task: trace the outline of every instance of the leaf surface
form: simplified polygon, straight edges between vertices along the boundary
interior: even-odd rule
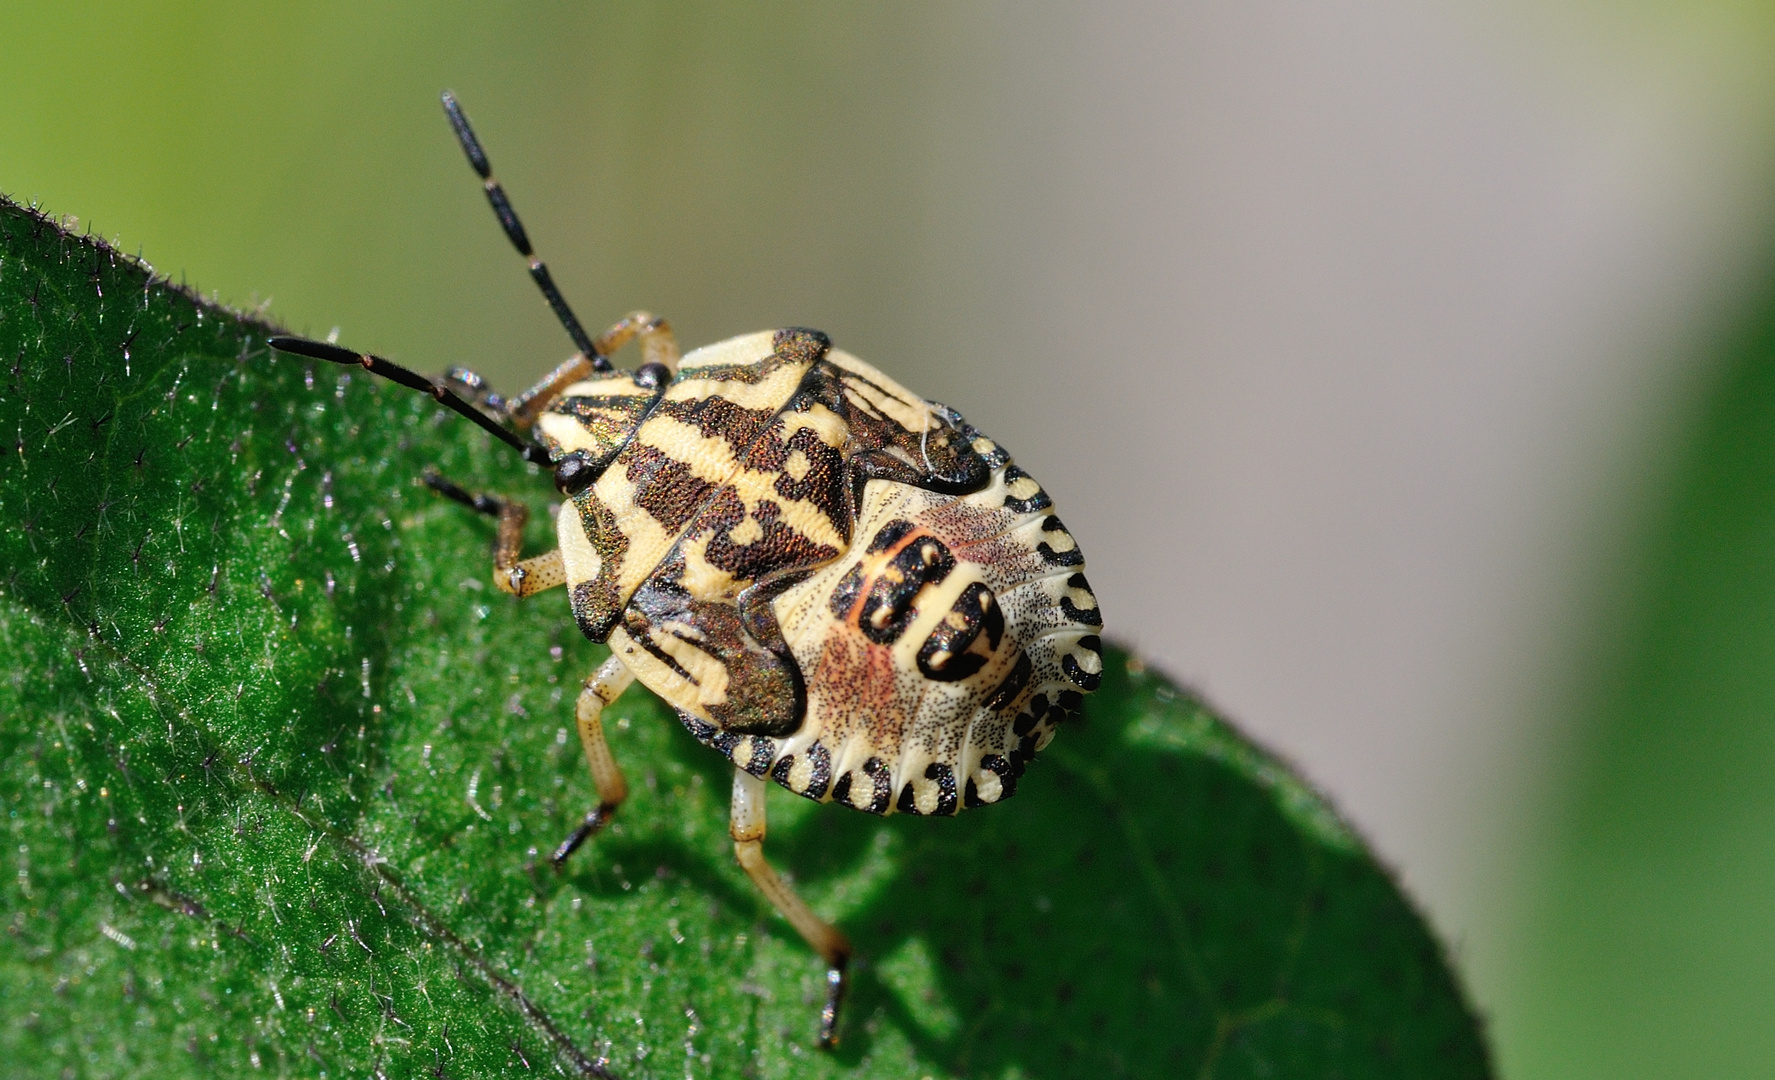
[[[1438,944],[1387,875],[1318,796],[1185,693],[1116,650],[1086,716],[1037,759],[1012,802],[952,819],[873,818],[771,792],[770,853],[815,906],[847,929],[862,955],[838,1052],[812,1048],[822,965],[735,866],[726,832],[729,766],[684,734],[671,711],[636,687],[605,716],[634,792],[614,825],[557,874],[545,856],[595,799],[570,721],[573,695],[606,652],[578,636],[559,592],[520,604],[488,585],[491,524],[415,484],[424,468],[532,503],[534,549],[548,545],[546,477],[428,399],[347,369],[268,353],[265,324],[154,280],[146,268],[12,203],[0,204],[0,355],[9,367],[0,420],[0,792],[9,828],[0,960],[0,1049],[15,1074],[50,1076],[364,1075],[706,1077],[1488,1076],[1485,1043]]]

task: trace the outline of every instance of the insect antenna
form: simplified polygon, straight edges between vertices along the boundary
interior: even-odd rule
[[[377,356],[356,352],[331,344],[298,337],[276,336],[267,340],[270,347],[279,351],[349,366],[359,366],[400,385],[429,394],[438,402],[472,421],[519,452],[526,460],[544,466],[553,466],[548,453],[544,446],[526,441],[502,426],[448,388],[412,371]]]
[[[582,354],[588,358],[596,371],[607,372],[614,370],[612,364],[599,350],[584,329],[554,282],[546,266],[535,254],[523,226],[502,187],[493,176],[489,161],[454,95],[447,91],[442,94],[442,104],[454,131],[472,167],[482,180],[488,200],[505,233],[521,255],[527,259],[531,276],[543,293],[549,305]]]

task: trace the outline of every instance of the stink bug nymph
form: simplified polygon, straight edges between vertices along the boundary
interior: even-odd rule
[[[492,580],[519,598],[565,585],[580,630],[612,651],[578,696],[577,727],[600,801],[552,855],[558,866],[612,818],[629,790],[601,728],[600,715],[635,679],[674,707],[690,734],[735,764],[730,828],[738,861],[759,889],[829,965],[819,1041],[834,1044],[851,946],[844,934],[812,912],[764,859],[766,777],[807,798],[876,814],[950,815],[1011,797],[1028,762],[1101,679],[1100,617],[1079,550],[1040,485],[955,411],[919,397],[812,329],[790,328],[743,335],[683,355],[666,321],[635,311],[594,339],[585,332],[538,258],[457,101],[446,92],[442,106],[501,224],[578,350],[530,390],[504,401],[471,372],[454,368],[437,383],[381,358],[302,338],[273,337],[276,350],[364,368],[432,396],[553,473],[560,494],[556,551],[520,559],[526,507],[498,496],[471,494],[431,472],[424,481],[438,493],[497,519]],[[608,357],[637,338],[642,362],[633,372],[615,367]]]

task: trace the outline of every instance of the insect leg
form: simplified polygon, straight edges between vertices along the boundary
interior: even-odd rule
[[[593,341],[598,355],[604,358],[612,355],[636,336],[640,336],[643,365],[658,364],[669,374],[676,371],[681,353],[673,332],[666,320],[643,311],[630,312]],[[591,360],[582,354],[575,354],[507,405],[507,414],[514,425],[526,430],[569,385],[586,377],[596,370]]]
[[[494,583],[500,590],[523,598],[565,584],[567,579],[559,550],[520,561],[523,531],[529,512],[522,504],[486,494],[471,494],[433,471],[428,471],[423,478],[426,485],[444,496],[497,519],[498,529],[493,547]]]
[[[762,842],[766,832],[765,782],[742,769],[735,769],[730,827],[738,862],[760,890],[828,964],[826,1001],[821,1012],[819,1044],[828,1049],[836,1045],[838,1013],[847,985],[847,966],[853,947],[842,932],[813,913],[802,900],[776,873],[763,855]]]
[[[660,364],[670,372],[676,372],[681,353],[673,331],[665,319],[644,311],[633,311],[601,334],[596,342],[600,352],[607,356],[613,354],[635,336],[639,335],[643,365]]]
[[[634,676],[618,657],[612,655],[585,684],[578,700],[576,714],[578,730],[600,801],[575,830],[555,851],[551,861],[558,867],[608,822],[627,795],[626,781],[605,740],[601,720],[602,710],[614,701],[632,683]]]

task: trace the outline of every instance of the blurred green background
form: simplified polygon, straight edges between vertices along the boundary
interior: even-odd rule
[[[769,325],[811,324],[995,433],[1062,498],[1117,632],[1210,693],[1319,780],[1400,867],[1472,976],[1510,1078],[1775,1076],[1775,474],[1775,245],[1770,238],[1775,13],[1762,4],[1453,5],[1430,16],[1393,4],[1346,4],[1332,19],[1289,5],[1112,5],[1099,17],[1034,5],[389,4],[9,4],[0,45],[0,189],[81,221],[223,300],[428,370],[468,363],[510,390],[570,351],[496,227],[436,105],[441,88],[459,93],[543,256],[588,326],[641,306],[669,316],[689,346]],[[1412,594],[1414,547],[1372,566],[1305,559],[1306,574],[1208,559],[1196,534],[1141,531],[1170,508],[1227,526],[1225,552],[1297,538],[1306,552],[1331,526],[1250,511],[1269,489],[1263,447],[1286,445],[1324,415],[1353,441],[1309,439],[1302,452],[1358,478],[1420,451],[1400,430],[1444,440],[1422,497],[1338,501],[1356,539],[1413,534],[1446,491],[1505,491],[1449,527],[1463,537],[1494,529],[1502,556],[1431,564],[1436,612],[1487,611],[1471,633],[1429,634],[1378,599],[1389,582]],[[1398,360],[1309,331],[1274,348],[1301,366],[1267,367],[1238,350],[1296,311],[1397,326],[1533,325],[1535,353],[1501,338],[1444,366],[1409,337],[1387,338]],[[1164,312],[1211,320],[1220,290],[1269,298],[1213,336],[1165,337]],[[1375,287],[1373,314],[1289,276],[1306,263]],[[1378,370],[1393,428],[1337,397],[1348,371]],[[1215,457],[1190,441],[1210,420],[1161,402],[1203,399],[1220,430],[1259,433]],[[1432,641],[1430,660],[1374,649],[1368,664],[1336,650],[1371,633]],[[1511,230],[1574,237],[1569,256],[1521,265]],[[1222,611],[1191,575],[1285,581],[1284,598],[1234,588]],[[1446,220],[1476,197],[1445,177],[1475,173],[1485,214],[1427,238],[1411,217]],[[1439,307],[1386,282],[1444,278],[1468,307]],[[1391,714],[1367,705],[1429,670],[1449,674]],[[1318,168],[1328,177],[1282,215],[1263,198]],[[1490,190],[1548,191],[1527,223]],[[1504,388],[1566,410],[1487,412]],[[1360,599],[1290,623],[1288,605],[1346,593]],[[1418,153],[1484,158],[1486,170],[1422,168]],[[1256,661],[1229,675],[1207,641]],[[1339,93],[1348,104],[1322,113],[1294,106]],[[1294,671],[1298,698],[1264,698]],[[1484,738],[1447,732],[1479,715]],[[1536,417],[1526,436],[1495,417]]]

